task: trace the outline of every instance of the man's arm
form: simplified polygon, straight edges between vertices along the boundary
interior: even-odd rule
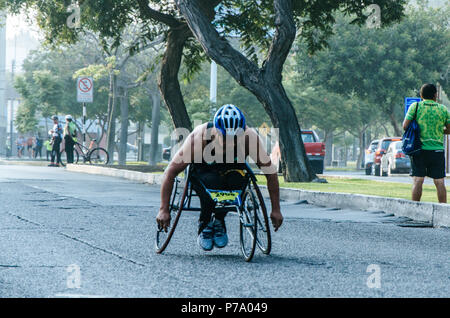
[[[450,135],[450,124],[446,124],[445,128],[444,129],[444,134],[446,135]]]
[[[195,149],[196,143],[196,138],[202,138],[202,134],[203,130],[202,127],[197,127],[186,139],[183,145],[174,156],[166,169],[164,174],[161,186],[161,203],[159,213],[157,217],[157,223],[167,231],[170,224],[170,213],[169,209],[170,205],[170,198],[172,193],[174,180],[179,173],[186,169],[189,164],[194,162],[194,151],[202,151],[202,149]]]
[[[183,171],[190,163],[183,160],[183,156],[189,149],[194,138],[192,133],[191,133],[182,147],[178,151],[173,158],[166,169],[164,173],[160,191],[161,195],[161,199],[160,208],[157,218],[157,223],[166,231],[170,224],[170,212],[169,208],[170,204],[170,198],[172,193],[174,181],[177,175]]]
[[[403,130],[407,131],[406,130],[414,118],[414,116],[416,112],[416,108],[418,107],[418,103],[415,103],[409,108],[404,120],[403,125]]]
[[[283,217],[281,213],[280,205],[279,184],[277,170],[275,165],[271,161],[270,157],[267,152],[260,138],[255,131],[251,129],[247,129],[248,131],[248,140],[249,154],[252,159],[256,162],[257,166],[261,169],[265,176],[267,181],[267,185],[271,203],[272,210],[270,217],[275,231],[277,231],[282,224],[283,220]]]
[[[405,118],[404,122],[403,123],[403,130],[407,131],[406,130],[411,122],[412,121]]]

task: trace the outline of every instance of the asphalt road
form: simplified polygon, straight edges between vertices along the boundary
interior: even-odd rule
[[[450,230],[415,227],[410,222],[379,211],[365,212],[317,207],[299,202],[283,202],[282,210],[286,217],[284,227],[273,236],[273,251],[271,257],[257,253],[252,263],[245,263],[239,251],[237,218],[229,214],[227,221],[230,243],[225,249],[203,252],[196,245],[196,215],[188,212],[182,217],[174,237],[164,255],[154,253],[155,218],[159,203],[159,187],[140,184],[113,178],[71,173],[59,168],[19,166],[0,166],[0,297],[300,297],[450,297]]]

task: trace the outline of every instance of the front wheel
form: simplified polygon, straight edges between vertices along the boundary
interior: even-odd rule
[[[372,169],[374,176],[380,176],[380,166],[378,166],[374,164],[373,167],[373,171]]]
[[[256,202],[257,232],[256,230],[257,245],[264,254],[269,255],[271,250],[271,236],[270,225],[266,206],[261,192],[256,183],[252,180],[253,187],[256,194],[256,198],[257,198]]]
[[[94,164],[105,165],[109,163],[109,155],[107,151],[103,148],[98,147],[100,148],[95,148],[90,151],[88,155],[88,160],[90,164]]]
[[[243,204],[239,212],[240,232],[240,240],[241,250],[243,254],[244,258],[246,262],[250,262],[254,256],[257,240],[257,218],[256,209],[257,205],[255,195],[248,188],[244,195]]]

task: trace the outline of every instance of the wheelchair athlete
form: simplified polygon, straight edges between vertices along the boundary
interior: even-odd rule
[[[227,213],[227,209],[216,209],[216,204],[207,189],[224,190],[236,190],[243,189],[249,181],[243,170],[239,169],[239,163],[243,164],[249,155],[266,176],[272,209],[270,217],[276,232],[284,221],[280,210],[278,177],[276,168],[271,162],[269,156],[256,132],[246,126],[244,114],[235,105],[223,105],[214,116],[214,122],[201,125],[195,128],[175,155],[166,169],[161,186],[161,204],[157,220],[158,225],[167,230],[170,225],[170,200],[174,181],[177,175],[186,169],[188,165],[192,164],[190,178],[191,185],[199,197],[201,208],[197,241],[202,250],[209,251],[214,247],[223,248],[229,243],[224,219]]]

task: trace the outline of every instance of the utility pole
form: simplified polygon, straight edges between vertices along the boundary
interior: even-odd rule
[[[0,11],[0,74],[0,154],[6,154],[6,147],[7,125],[7,110],[6,87],[6,11]]]
[[[211,61],[210,85],[210,110],[211,116],[215,116],[214,115],[217,110],[216,108],[217,100],[217,65],[215,61]]]
[[[13,125],[14,119],[14,106],[15,102],[14,95],[11,99],[10,108],[10,149],[11,155],[12,157],[13,145],[13,137],[14,133],[13,129],[14,129]],[[12,59],[11,72],[11,83],[14,83],[15,71],[15,56],[13,60]]]

